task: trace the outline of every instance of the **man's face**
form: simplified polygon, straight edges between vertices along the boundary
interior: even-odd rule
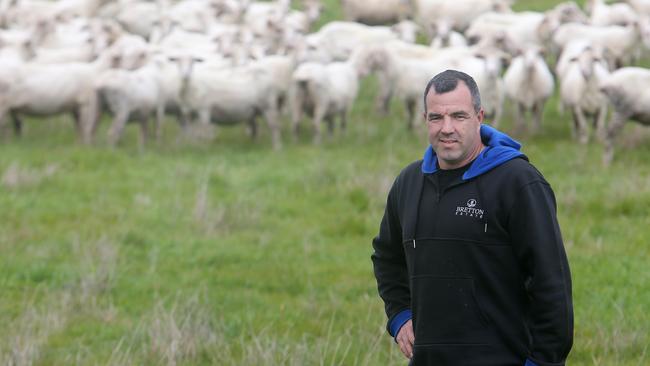
[[[438,157],[438,163],[442,169],[452,169],[462,167],[471,161],[479,154],[483,147],[480,137],[480,126],[483,120],[484,113],[482,109],[477,113],[474,109],[469,89],[464,82],[459,81],[456,88],[452,91],[436,95],[434,88],[430,89],[426,98],[426,105],[425,120],[427,125],[429,141]]]

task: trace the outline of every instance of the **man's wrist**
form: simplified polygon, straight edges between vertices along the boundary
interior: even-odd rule
[[[406,309],[395,315],[390,323],[389,328],[390,335],[394,337],[392,338],[396,338],[399,332],[403,325],[407,322],[412,319],[412,312],[410,309]]]

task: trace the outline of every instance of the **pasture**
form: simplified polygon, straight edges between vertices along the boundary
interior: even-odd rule
[[[127,126],[121,146],[110,148],[105,140],[108,118],[102,122],[96,147],[78,144],[69,116],[26,120],[22,139],[9,138],[0,145],[0,365],[404,365],[405,360],[386,331],[383,304],[377,294],[370,256],[390,184],[405,164],[420,158],[427,144],[422,125],[408,132],[404,107],[394,100],[389,116],[379,117],[373,109],[376,79],[365,79],[345,133],[338,130],[320,146],[313,145],[307,122],[296,142],[292,141],[287,118],[283,122],[283,150],[272,151],[268,128],[262,123],[258,139],[252,142],[241,125],[222,128],[214,139],[187,140],[178,138],[181,132],[171,117],[164,127],[162,140],[139,150],[137,125]],[[570,137],[570,115],[557,112],[557,92],[545,109],[542,132],[516,135],[526,154],[553,186],[558,204],[558,214],[572,272],[575,321],[574,345],[567,365],[647,365],[650,361],[650,274],[649,266],[650,206],[650,129],[628,123],[619,139],[613,164],[605,169],[601,164],[602,146],[593,141],[583,147]],[[514,9],[544,10],[561,1],[519,1]],[[338,1],[328,0],[321,22],[341,17]],[[502,130],[511,133],[513,109],[507,103]]]

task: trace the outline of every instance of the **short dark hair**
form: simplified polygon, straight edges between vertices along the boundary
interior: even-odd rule
[[[481,101],[478,87],[474,79],[469,75],[463,72],[449,69],[442,72],[434,76],[427,84],[424,93],[424,108],[426,113],[426,98],[432,86],[433,86],[436,94],[440,94],[452,91],[456,89],[459,80],[464,82],[470,92],[474,109],[477,114],[481,108]]]

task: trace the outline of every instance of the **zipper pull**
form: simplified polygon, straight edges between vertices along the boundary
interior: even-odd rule
[[[485,228],[484,231],[486,234],[487,232],[487,225],[488,225],[486,221],[484,228]]]
[[[416,246],[416,241],[417,240],[413,239],[413,247],[415,250]]]

